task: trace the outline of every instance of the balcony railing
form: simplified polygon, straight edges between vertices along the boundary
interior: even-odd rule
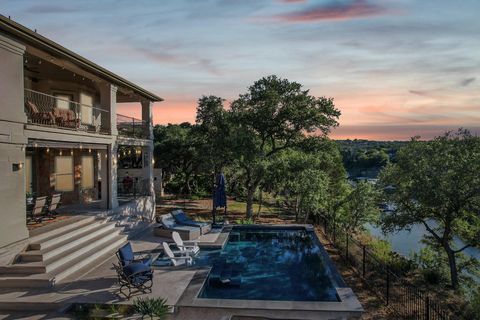
[[[76,102],[63,99],[43,93],[28,89],[25,89],[25,110],[29,122],[42,125],[54,127],[95,133],[106,134],[110,133],[110,128],[108,127],[106,119],[109,119],[109,111]]]
[[[119,177],[117,180],[117,195],[122,198],[130,198],[135,199],[138,197],[147,196],[151,196],[150,185],[150,180],[147,178],[125,176],[127,177]]]
[[[117,125],[118,135],[131,138],[148,139],[149,137],[149,130],[148,123],[142,120],[127,116],[119,114],[117,114]]]

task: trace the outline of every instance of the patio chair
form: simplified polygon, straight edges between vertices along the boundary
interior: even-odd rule
[[[205,234],[209,232],[211,229],[211,225],[210,223],[194,221],[187,217],[183,210],[176,210],[171,212],[171,214],[174,219],[178,224],[187,226],[196,227],[200,228],[201,234]]]
[[[50,111],[40,111],[36,104],[31,101],[26,100],[25,105],[29,117],[33,123],[36,123],[50,125],[54,124],[55,120],[55,118],[54,114]]]
[[[188,266],[192,264],[192,257],[188,256],[189,255],[183,256],[175,256],[172,251],[168,244],[165,242],[162,243],[165,255],[169,258],[173,266],[177,266],[184,265]]]
[[[57,213],[56,211],[61,203],[61,194],[55,194],[53,195],[52,195],[49,203],[47,207],[46,214],[52,218],[56,218],[54,217],[58,214]]]
[[[150,266],[153,261],[152,255],[145,253],[133,252],[133,250],[130,242],[128,242],[118,250],[116,254],[121,266],[125,267],[133,263],[139,263],[143,264],[148,267]]]
[[[178,232],[174,231],[173,233],[172,231],[172,238],[177,246],[181,253],[187,255],[192,255],[190,254],[196,255],[200,250],[197,241],[190,241],[188,242],[189,244],[184,243],[184,242],[181,238]]]
[[[119,291],[128,299],[131,297],[132,293],[135,289],[143,293],[152,292],[153,280],[153,270],[149,267],[144,264],[140,263],[132,263],[128,265],[123,267],[120,265],[113,264],[114,267],[117,273],[118,281],[120,287]],[[128,289],[128,294],[123,292],[124,289]]]
[[[36,223],[40,223],[45,217],[46,216],[44,211],[47,199],[46,195],[41,197],[37,197],[34,201],[33,207],[31,213],[31,220],[35,222]]]

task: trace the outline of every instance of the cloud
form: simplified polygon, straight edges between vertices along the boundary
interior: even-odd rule
[[[278,20],[291,23],[304,23],[321,21],[326,20],[345,20],[375,16],[383,15],[392,11],[387,8],[379,5],[370,3],[366,0],[354,0],[347,3],[337,3],[337,2],[326,5],[319,5],[311,7],[305,10],[281,15],[276,17]]]
[[[472,78],[467,78],[461,81],[460,84],[461,86],[465,87],[469,85],[476,80],[476,77],[470,77]]]
[[[409,90],[410,93],[415,95],[422,96],[427,96],[428,94],[428,92],[419,90]]]
[[[304,3],[307,1],[305,0],[279,0],[279,2],[286,3],[286,4],[299,3]]]

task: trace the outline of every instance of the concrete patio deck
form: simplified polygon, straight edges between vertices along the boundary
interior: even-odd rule
[[[72,303],[85,303],[108,304],[114,303],[127,304],[132,304],[135,298],[144,296],[165,298],[170,306],[176,305],[184,291],[197,271],[194,267],[156,267],[154,271],[154,281],[152,289],[152,293],[146,294],[135,292],[129,300],[118,294],[117,277],[112,265],[118,262],[117,257],[113,256],[106,260],[99,262],[98,267],[85,274],[74,274],[53,288],[49,289],[0,289],[0,319],[16,319],[16,317],[9,317],[9,311],[1,311],[6,308],[18,310],[26,310],[30,309],[46,313],[27,319],[50,319],[59,317],[57,311],[65,308]],[[160,238],[153,235],[153,224],[148,229],[136,238],[130,240],[134,251],[159,252],[163,241],[172,242],[171,239]],[[201,246],[214,245],[222,234],[218,229],[210,234],[204,235],[199,240]],[[226,239],[226,235],[221,237]]]

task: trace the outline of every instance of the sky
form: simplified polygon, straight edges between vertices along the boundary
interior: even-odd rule
[[[405,140],[417,135],[427,139],[460,127],[467,128],[476,134],[480,134],[480,7],[479,0],[447,0],[216,0],[129,1],[125,0],[77,1],[0,0],[0,13],[28,27],[162,97],[165,101],[154,105],[154,124],[194,122],[197,99],[204,95],[222,96],[229,104],[261,77],[274,74],[302,84],[312,95],[331,97],[342,114],[339,120],[340,126],[330,134],[333,139]],[[139,107],[120,106],[119,113],[140,115]]]

